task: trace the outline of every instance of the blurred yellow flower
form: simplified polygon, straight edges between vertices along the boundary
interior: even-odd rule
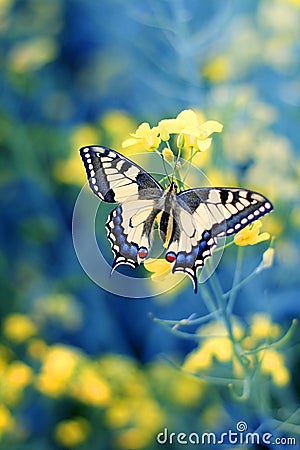
[[[281,329],[279,325],[272,322],[271,318],[268,314],[262,313],[257,313],[252,316],[250,323],[250,336],[258,340],[263,340],[271,338],[271,339],[275,339],[279,337]]]
[[[18,402],[23,393],[25,387],[29,385],[32,380],[33,376],[32,369],[27,365],[21,361],[14,361],[8,365],[6,371],[2,375],[0,379],[0,389],[1,393],[2,401],[9,405],[13,405]]]
[[[213,83],[220,83],[226,81],[230,77],[231,73],[229,59],[223,55],[220,55],[206,63],[202,71],[203,76]]]
[[[57,52],[57,46],[55,40],[49,37],[40,37],[22,41],[16,44],[9,53],[8,60],[9,67],[14,71],[20,73],[35,71],[56,58]]]
[[[54,167],[54,171],[53,172],[56,179],[64,183],[71,184],[76,184],[83,185],[86,181],[86,174],[78,153],[79,148],[88,145],[95,145],[100,141],[101,137],[100,130],[89,124],[85,124],[79,126],[74,129],[70,136],[71,153],[69,159],[57,161]]]
[[[6,432],[10,432],[13,428],[15,422],[13,417],[10,411],[2,404],[0,404],[0,438]]]
[[[144,149],[149,151],[153,151],[153,150],[158,148],[160,144],[161,140],[158,136],[158,127],[150,127],[149,123],[145,122],[138,127],[135,133],[130,134],[132,137],[123,141],[122,146],[124,148],[138,144],[140,146]]]
[[[144,266],[146,270],[152,273],[150,277],[152,281],[157,282],[161,282],[165,280],[171,273],[171,264],[164,259],[160,258],[156,259],[157,258],[149,258],[144,262]]]
[[[7,338],[16,343],[21,343],[25,341],[29,338],[36,334],[37,328],[30,318],[22,314],[16,313],[17,314],[12,314],[6,317],[3,324],[3,332],[6,337]]]
[[[287,0],[288,2],[295,6],[300,8],[300,0]],[[287,1],[285,0],[280,0],[283,1]]]
[[[136,393],[121,399],[116,399],[108,409],[106,417],[109,425],[118,431],[116,440],[117,446],[123,449],[135,449],[143,448],[152,441],[155,434],[163,425],[165,419],[164,415],[156,401],[151,398],[148,392],[145,392],[146,395],[140,395]]]
[[[101,136],[100,131],[93,126],[88,124],[84,124],[75,128],[70,137],[71,146],[74,151],[78,154],[78,150],[82,147],[89,145],[93,145],[97,144],[100,140]]]
[[[77,373],[72,382],[70,388],[71,395],[81,401],[87,404],[95,406],[103,406],[107,405],[111,397],[110,389],[108,384],[101,376],[98,372],[98,367],[94,368],[88,365],[89,366],[83,366],[79,368]]]
[[[15,361],[10,364],[8,369],[6,373],[6,381],[8,385],[13,385],[18,388],[23,388],[29,384],[32,379],[32,374],[33,376],[32,370],[30,367],[21,361]]]
[[[153,363],[148,367],[151,385],[155,386],[155,389],[158,395],[164,397],[169,402],[184,408],[190,408],[199,405],[200,400],[205,394],[207,385],[206,383],[182,371],[179,371],[171,366],[171,365],[159,363]]]
[[[196,350],[189,354],[184,363],[183,369],[193,373],[209,369],[213,366],[214,359],[215,359],[222,363],[230,362],[233,357],[233,352],[232,343],[229,338],[225,337],[217,337],[215,338],[209,338],[203,342]]]
[[[203,117],[189,109],[190,110],[184,110],[174,119],[164,119],[159,122],[158,126],[161,139],[165,141],[169,140],[171,134],[178,134],[177,143],[178,147],[188,149],[192,148],[199,151],[205,151],[210,147],[212,140],[209,136],[215,132],[221,132],[223,128],[223,125],[216,121],[211,120],[203,122]]]
[[[115,399],[111,406],[106,410],[106,419],[109,425],[114,428],[121,428],[126,426],[128,422],[130,422],[131,415],[131,411],[128,407],[128,401],[125,399]]]
[[[89,435],[90,431],[90,426],[87,420],[81,417],[77,417],[69,420],[62,421],[58,423],[54,431],[55,437],[58,443],[68,448],[72,447],[76,447],[80,445],[85,442]]]
[[[213,321],[201,327],[197,332],[201,336],[203,336],[203,340],[201,340],[199,346],[186,357],[183,367],[186,370],[193,373],[207,370],[213,367],[215,359],[221,363],[230,363],[234,364],[235,358],[232,340],[228,337],[228,333],[225,327],[221,322]],[[232,330],[235,340],[239,341],[244,335],[244,328],[240,323],[238,319],[234,317],[232,323]],[[236,366],[239,371],[240,367]]]
[[[48,348],[47,344],[42,340],[40,339],[31,339],[29,343],[28,344],[27,350],[29,355],[34,358],[36,359],[40,359],[45,356],[45,354]]]
[[[45,297],[40,297],[35,303],[34,309],[35,317],[37,317],[40,324],[50,319],[60,323],[66,328],[72,330],[76,330],[81,326],[82,320],[82,315],[81,306],[73,296],[68,294],[62,293],[57,293],[55,294],[51,294]]]
[[[288,370],[285,365],[284,356],[275,350],[271,348],[264,350],[261,362],[261,371],[265,374],[270,375],[276,385],[280,387],[286,386],[290,380],[290,375]]]
[[[120,110],[111,110],[104,114],[99,121],[100,125],[104,130],[105,135],[109,141],[109,146],[114,149],[118,149],[131,131],[131,130],[136,128],[137,125],[135,120],[124,111]],[[124,148],[123,154],[129,153],[133,150],[130,148],[127,152]]]
[[[112,110],[105,113],[101,119],[100,123],[108,134],[113,134],[117,133],[118,135],[122,135],[126,134],[132,129],[136,122],[130,117],[126,111],[116,110]]]
[[[54,174],[55,178],[61,182],[68,184],[79,184],[81,187],[86,181],[86,174],[83,166],[79,158],[77,153],[75,154],[68,159],[59,161],[55,164],[54,169]]]
[[[81,357],[80,353],[66,346],[60,345],[56,345],[49,348],[45,356],[40,374],[37,378],[37,388],[45,394],[56,398],[67,390],[70,379],[73,374],[77,364],[81,361]]]
[[[247,226],[235,235],[234,239],[234,243],[239,246],[255,245],[256,244],[269,239],[270,237],[269,233],[265,232],[264,232],[260,234],[260,229],[262,226],[262,222],[259,220],[256,221]]]
[[[150,435],[147,430],[136,428],[129,428],[118,433],[117,437],[115,439],[116,446],[121,449],[128,450],[128,449],[132,450],[136,450],[145,448],[145,446],[149,445],[154,438],[152,432]]]

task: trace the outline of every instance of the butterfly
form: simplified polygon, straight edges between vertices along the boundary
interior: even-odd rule
[[[203,266],[206,259],[210,257],[219,237],[230,236],[273,209],[271,202],[264,196],[254,191],[237,188],[197,188],[179,191],[177,184],[173,181],[165,189],[147,172],[129,159],[115,151],[103,146],[88,146],[80,149],[80,154],[84,164],[91,190],[102,200],[109,203],[119,203],[110,214],[106,223],[107,234],[114,254],[113,270],[120,265],[126,264],[135,268],[147,258],[152,245],[154,225],[157,220],[160,236],[166,248],[165,258],[172,266],[172,272],[184,272],[192,279],[195,294],[197,290],[197,272]]]

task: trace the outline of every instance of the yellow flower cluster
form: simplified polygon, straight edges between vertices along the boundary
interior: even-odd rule
[[[98,365],[86,359],[84,355],[78,351],[69,347],[61,345],[56,345],[48,348],[43,356],[41,371],[36,380],[36,388],[48,396],[56,398],[62,395],[67,395],[75,398],[89,405],[100,406],[106,405],[110,399],[110,390],[108,385],[101,375]]]
[[[199,342],[201,342],[198,348],[188,355],[185,361],[183,368],[192,373],[206,371],[213,368],[214,362],[217,361],[221,363],[231,363],[236,364],[237,362],[234,353],[233,345],[232,341],[229,337],[224,326],[218,322],[211,322],[199,329],[198,334],[204,338]],[[233,325],[233,334],[236,340],[240,341],[244,334],[244,329],[236,318]]]
[[[235,343],[238,343],[240,355],[246,355],[249,365],[250,370],[255,371],[259,365],[262,377],[270,377],[274,384],[280,387],[286,386],[290,379],[289,371],[286,366],[284,355],[277,349],[269,345],[282,334],[280,326],[271,322],[270,316],[260,313],[256,313],[252,318],[250,324],[249,333],[235,318],[233,322],[233,333],[235,344],[226,331],[224,326],[216,322],[212,322],[200,329],[198,334],[204,337],[200,342],[199,347],[188,355],[183,366],[184,370],[193,373],[213,373],[216,368],[216,364],[226,367],[231,367],[231,376],[242,378],[245,374],[245,370],[236,354]]]
[[[106,410],[106,419],[108,426],[116,431],[116,437],[115,442],[116,448],[125,449],[136,449],[143,448],[153,442],[153,438],[158,431],[163,426],[165,419],[164,414],[157,401],[153,397],[149,383],[146,376],[142,373],[134,362],[128,358],[123,358],[112,355],[108,355],[99,361],[102,374],[110,379],[110,386],[113,393],[112,400]]]
[[[32,369],[26,364],[21,361],[17,360],[9,361],[9,358],[2,355],[0,362],[0,396],[2,403],[8,407],[12,407],[20,401],[23,395],[25,389],[32,381],[33,376]]]
[[[37,327],[30,318],[23,314],[18,313],[7,316],[3,324],[3,332],[6,338],[15,343],[18,344],[22,343],[26,341],[37,333]]]
[[[130,146],[138,146],[143,149],[150,151],[157,150],[162,140],[166,142],[170,140],[170,135],[177,135],[177,147],[181,149],[193,149],[202,152],[208,149],[211,145],[212,139],[211,134],[215,132],[221,132],[223,127],[219,122],[211,120],[205,122],[201,114],[197,113],[189,109],[179,113],[175,119],[164,119],[159,122],[158,125],[151,128],[150,124],[146,122],[142,123],[135,132],[130,134],[131,138],[127,139],[122,143],[122,147],[126,148]],[[169,148],[169,155],[172,153]]]

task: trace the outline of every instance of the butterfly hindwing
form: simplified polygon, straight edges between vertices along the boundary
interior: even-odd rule
[[[271,203],[262,195],[249,190],[234,188],[198,188],[182,192],[177,195],[179,209],[174,208],[174,221],[173,234],[166,255],[171,255],[173,260],[173,272],[185,272],[190,276],[194,284],[195,292],[197,289],[197,270],[204,265],[205,259],[209,257],[217,243],[217,238],[233,234],[273,209]]]
[[[121,202],[130,197],[139,199],[155,197],[163,193],[161,186],[145,171],[140,167],[122,155],[106,147],[94,146],[80,148],[80,153],[85,167],[91,190],[104,201],[112,203]]]
[[[108,238],[111,244],[115,259],[114,258],[113,269],[122,264],[126,264],[135,268],[147,257],[151,244],[151,236],[153,228],[153,223],[158,212],[155,207],[156,200],[127,201],[116,207],[111,213],[106,224]]]

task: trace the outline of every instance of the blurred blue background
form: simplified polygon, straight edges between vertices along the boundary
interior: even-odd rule
[[[261,274],[238,294],[235,312],[242,320],[257,311],[266,311],[285,329],[299,313],[299,234],[300,216],[299,193],[299,120],[300,88],[299,33],[300,3],[296,0],[229,0],[225,2],[203,0],[146,2],[113,0],[53,0],[49,2],[34,0],[1,0],[0,5],[1,61],[0,78],[1,88],[0,121],[1,164],[0,279],[3,359],[8,365],[15,361],[23,361],[33,373],[39,373],[38,365],[32,362],[29,346],[43,343],[51,348],[57,344],[77,349],[92,360],[111,353],[128,357],[138,372],[148,380],[147,364],[164,364],[161,354],[182,359],[195,345],[193,341],[180,339],[153,322],[148,313],[167,319],[183,319],[192,313],[205,314],[206,310],[200,297],[192,294],[191,286],[187,284],[172,295],[141,300],[120,298],[104,291],[92,282],[82,270],[73,248],[71,229],[73,208],[78,194],[86,180],[78,154],[79,146],[98,143],[120,150],[122,141],[144,120],[154,125],[163,118],[174,117],[183,109],[193,108],[201,111],[207,119],[217,120],[224,124],[223,135],[217,137],[212,159],[204,169],[214,184],[243,186],[263,192],[274,202],[275,212],[264,221],[265,229],[275,236],[276,259],[273,268]],[[36,394],[35,380],[31,378],[26,387],[26,395],[14,403],[3,401],[5,417],[10,417],[18,432],[11,435],[12,426],[0,426],[3,442],[14,443],[15,448],[111,448],[156,448],[153,439],[114,440],[114,433],[101,414],[95,422],[103,424],[99,436],[91,424],[90,441],[66,442],[54,428],[61,421],[79,415],[93,423],[84,406],[62,396],[46,401],[43,393]],[[171,403],[169,415],[174,429],[190,425],[192,430],[215,415],[204,403],[189,410]],[[241,419],[245,414],[255,423],[260,424],[261,416],[224,395],[217,403],[227,418],[219,422],[230,426],[230,417]],[[230,287],[235,261],[235,250],[229,249],[218,271],[225,290]],[[19,341],[14,338],[15,328],[27,327],[21,322],[9,326],[8,318],[26,316],[37,330]],[[299,368],[298,339],[297,332],[288,354],[291,374]],[[260,243],[258,248],[249,249],[243,271],[255,267],[265,246]],[[290,386],[291,411],[298,405],[299,382],[294,378]],[[158,404],[169,404],[158,395]],[[75,430],[86,428],[75,423]]]

